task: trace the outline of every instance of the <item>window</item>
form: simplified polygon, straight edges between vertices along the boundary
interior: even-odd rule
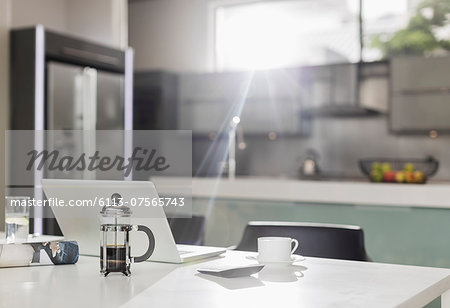
[[[402,55],[415,55],[428,56],[448,54],[450,47],[450,0],[404,0],[386,1],[386,5],[381,5],[380,0],[364,0],[362,13],[363,19],[364,46],[363,61],[371,61]]]
[[[217,7],[216,13],[216,65],[219,70],[263,69],[301,65],[334,63],[339,62],[356,62],[360,60],[359,27],[359,0],[278,0]]]
[[[362,33],[360,33],[360,0],[268,0],[249,3],[243,0],[239,4],[218,6],[216,10],[216,39],[215,44],[216,66],[218,70],[264,69],[305,65],[312,65],[342,62],[374,61],[397,55],[430,55],[448,53],[450,48],[450,0],[362,0]],[[363,34],[363,49],[361,52],[360,34]]]

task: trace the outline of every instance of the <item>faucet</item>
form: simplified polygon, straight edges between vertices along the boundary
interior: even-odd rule
[[[246,144],[244,140],[244,137],[242,125],[240,125],[240,119],[238,116],[234,116],[230,122],[230,127],[228,133],[228,180],[234,180],[236,175],[236,140],[239,149],[243,151],[246,147]]]

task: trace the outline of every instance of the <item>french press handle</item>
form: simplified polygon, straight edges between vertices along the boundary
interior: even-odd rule
[[[136,263],[145,261],[153,254],[155,247],[155,238],[151,230],[147,227],[143,225],[133,225],[133,230],[145,232],[147,236],[149,241],[148,249],[147,250],[143,255],[136,257],[133,258],[134,262]]]

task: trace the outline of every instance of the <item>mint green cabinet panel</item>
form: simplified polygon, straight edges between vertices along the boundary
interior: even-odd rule
[[[280,202],[273,202],[250,200],[221,200],[193,199],[195,213],[207,215],[206,245],[230,246],[238,243],[247,222],[253,220],[293,221],[347,224],[359,225],[364,229],[367,252],[374,261],[379,262],[427,266],[450,267],[450,209],[374,206],[325,204],[311,204]]]

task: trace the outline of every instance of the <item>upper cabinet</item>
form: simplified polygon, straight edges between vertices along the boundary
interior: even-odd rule
[[[391,128],[394,132],[403,133],[423,133],[431,130],[446,131],[450,131],[450,57],[438,57],[434,58],[414,57],[402,57],[400,58],[395,58],[391,61],[392,91]]]
[[[263,100],[269,98],[276,98],[278,101],[283,100],[299,100],[301,96],[300,84],[301,68],[287,68],[285,69],[278,69],[259,71],[249,73],[249,85],[247,98],[251,100]]]
[[[193,130],[194,134],[216,134],[225,132],[233,116],[239,116],[242,128],[245,134],[266,135],[272,132],[284,134],[303,134],[307,131],[306,126],[306,120],[302,121],[300,116],[301,108],[301,94],[299,82],[299,69],[276,70],[247,72],[236,72],[201,74],[182,74],[179,79],[179,128]]]
[[[333,110],[337,111],[342,110],[342,107],[353,107],[357,105],[357,66],[353,64],[338,64],[332,65],[309,67],[302,68],[302,89],[308,97],[305,103],[306,112],[313,114],[311,115],[325,113]]]
[[[310,131],[311,118],[319,115],[336,116],[356,116],[388,111],[388,82],[389,70],[387,62],[355,64],[350,63],[319,66],[279,69],[260,71],[199,74],[183,74],[179,76],[178,103],[179,116],[178,120],[179,128],[193,130],[194,134],[224,133],[233,116],[239,116],[241,126],[245,133],[260,135],[266,135],[272,132],[279,134],[300,135],[307,135]]]
[[[389,109],[389,62],[385,61],[381,61],[379,62],[373,62],[360,64],[359,69],[358,90],[358,94],[360,105],[367,109],[383,113],[387,113]]]
[[[249,78],[249,73],[240,72],[236,73],[227,72],[227,73],[184,74],[180,74],[178,95],[180,98],[182,103],[189,101],[201,101],[218,102],[216,101],[229,102],[235,100],[244,95],[245,91],[245,85]]]
[[[179,76],[178,97],[178,125],[179,129],[192,130],[194,134],[204,134],[217,133],[224,130],[225,126],[229,123],[225,123],[225,119],[231,120],[233,108],[243,100],[245,96],[245,85],[248,79],[245,73],[222,73],[196,74],[182,74]]]
[[[300,69],[296,68],[282,69],[262,71],[257,71],[252,73],[248,85],[248,93],[242,109],[241,118],[243,129],[248,132],[256,134],[260,133],[264,134],[272,132],[286,134],[305,134],[309,131],[308,126],[308,121],[301,118],[302,100],[302,95],[300,83]]]

